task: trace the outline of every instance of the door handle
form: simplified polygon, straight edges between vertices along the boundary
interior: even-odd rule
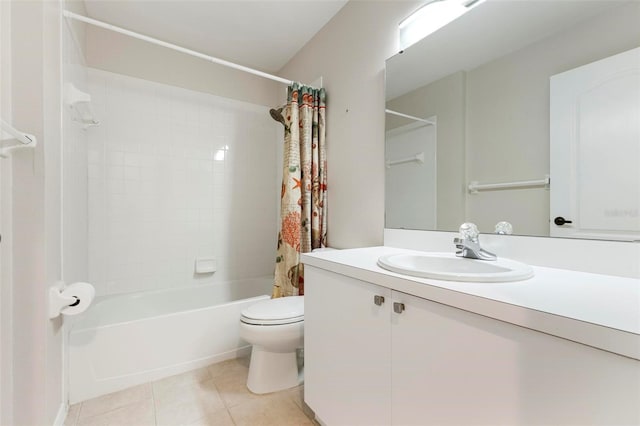
[[[380,306],[384,303],[385,299],[384,296],[376,295],[374,295],[374,303],[375,305]]]
[[[559,216],[554,219],[554,223],[558,226],[561,226],[568,223],[569,224],[573,223],[572,222],[571,220],[567,220],[560,216]]]

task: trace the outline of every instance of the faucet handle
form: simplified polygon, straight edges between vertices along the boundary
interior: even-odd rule
[[[505,235],[509,235],[513,233],[513,228],[512,226],[509,222],[503,221],[496,223],[495,230],[495,234]]]
[[[464,223],[460,226],[459,231],[461,238],[469,240],[473,242],[478,242],[479,231],[476,225],[472,223]]]

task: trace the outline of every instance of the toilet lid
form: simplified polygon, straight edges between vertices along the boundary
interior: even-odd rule
[[[268,325],[286,324],[298,322],[304,320],[304,296],[291,296],[280,298],[272,299],[256,303],[243,310],[241,321],[249,324]]]

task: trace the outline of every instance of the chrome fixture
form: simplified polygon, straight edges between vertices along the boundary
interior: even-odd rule
[[[495,229],[494,233],[496,234],[503,235],[510,235],[513,233],[513,229],[512,225],[508,222],[504,221],[500,221],[495,225]]]
[[[274,108],[270,109],[269,113],[274,120],[279,122],[283,124],[286,128],[286,123],[284,118],[282,114],[284,106],[280,106],[282,107]]]
[[[457,249],[455,256],[473,259],[484,260],[496,260],[498,256],[481,248],[479,242],[479,232],[476,225],[472,223],[464,223],[459,227],[460,237],[453,238]]]

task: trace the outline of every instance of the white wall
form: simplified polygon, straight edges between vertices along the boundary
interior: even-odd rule
[[[11,190],[10,183],[11,175],[10,162],[0,160],[0,234],[2,238],[0,245],[0,424],[12,424],[12,330],[12,287],[11,264]],[[11,102],[11,2],[0,2],[0,117],[7,121],[12,121]]]
[[[0,116],[8,120],[11,118],[11,31],[11,2],[0,2],[0,91]]]
[[[335,17],[277,73],[284,77],[309,83],[322,76],[327,91],[328,235],[328,245],[340,248],[380,245],[383,240],[384,216],[384,135],[385,129],[384,60],[397,52],[397,24],[419,6],[419,1],[351,1],[346,4]]]
[[[53,424],[62,406],[62,343],[61,320],[51,321],[47,318],[47,289],[61,278],[60,185],[60,59],[60,3],[56,1],[11,2],[12,68],[12,98],[13,122],[15,126],[35,135],[38,140],[38,148],[15,151],[11,160],[13,185],[12,190],[13,320],[13,388],[11,392],[13,399],[13,425],[36,425]]]
[[[277,153],[281,148],[280,125],[271,119],[266,107],[89,68],[89,84],[95,113],[102,125],[87,130],[89,142],[89,276],[100,295],[182,286],[269,275],[273,273],[276,240],[277,208]],[[194,275],[196,257],[217,257],[218,269],[214,275]]]
[[[269,105],[274,106],[286,102],[286,91],[283,84],[235,70],[139,40],[97,27],[86,25],[86,57],[88,66],[95,68],[188,89],[261,105]]]
[[[62,3],[58,1],[43,1],[43,25],[42,38],[43,64],[42,71],[43,89],[43,130],[42,141],[44,145],[44,232],[46,267],[44,286],[40,287],[38,296],[44,299],[38,314],[44,319],[44,331],[46,336],[45,365],[44,379],[45,383],[45,407],[44,414],[47,423],[54,423],[61,420],[66,408],[63,390],[63,347],[64,341],[61,317],[50,321],[47,314],[48,302],[47,289],[58,284],[62,277],[62,143],[62,130],[61,126],[62,112],[60,101],[62,97],[61,76],[62,63],[61,38]]]

